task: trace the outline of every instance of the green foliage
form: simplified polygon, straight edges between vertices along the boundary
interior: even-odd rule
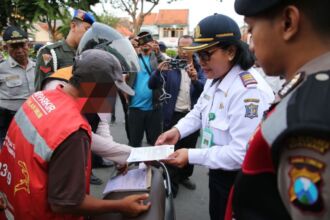
[[[91,6],[96,4],[100,2],[100,0],[27,0],[0,0],[0,34],[3,28],[8,25],[15,25],[24,28],[25,30],[31,26],[33,22],[39,21],[48,23],[50,27],[51,31],[56,31],[57,27],[55,21],[56,20],[60,20],[64,23],[66,21],[68,14],[68,7],[77,8],[89,11],[91,10]]]
[[[120,18],[116,17],[109,13],[105,13],[98,17],[98,19],[100,22],[108,25],[115,28],[120,20]]]
[[[174,49],[166,49],[166,54],[171,57],[174,58],[177,56],[177,51]]]

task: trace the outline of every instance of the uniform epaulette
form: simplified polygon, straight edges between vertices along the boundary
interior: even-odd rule
[[[53,49],[60,46],[61,45],[61,41],[60,41],[53,43],[46,46],[48,49]]]
[[[247,72],[243,72],[239,74],[239,75],[244,86],[248,88],[256,87],[258,83],[257,82],[251,73]]]

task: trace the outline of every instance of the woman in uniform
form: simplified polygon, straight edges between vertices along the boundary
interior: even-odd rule
[[[180,149],[173,153],[167,163],[183,168],[187,163],[209,167],[209,186],[210,192],[209,209],[211,220],[223,219],[225,212],[229,191],[240,168],[246,152],[248,141],[261,120],[264,113],[275,98],[272,90],[256,70],[252,69],[254,59],[246,44],[240,40],[241,36],[239,27],[231,18],[220,14],[215,14],[201,20],[195,30],[195,37],[193,45],[184,49],[197,52],[200,62],[205,74],[208,79],[203,92],[193,110],[177,123],[173,128],[159,136],[156,145],[165,144],[174,144],[179,140],[201,128],[201,149]]]

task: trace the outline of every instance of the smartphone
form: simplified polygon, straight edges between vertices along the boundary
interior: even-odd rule
[[[169,69],[183,69],[188,65],[188,61],[185,59],[170,59],[169,62]]]
[[[148,34],[146,35],[145,35],[141,37],[140,37],[137,39],[138,43],[139,46],[143,45],[149,42],[153,41],[153,39],[151,35],[152,34]]]

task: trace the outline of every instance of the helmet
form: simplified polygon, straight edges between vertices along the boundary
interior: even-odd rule
[[[77,51],[78,56],[84,51],[90,49],[101,49],[107,51],[115,56],[120,62],[124,73],[138,72],[140,68],[139,64],[138,57],[130,41],[122,36],[119,32],[109,26],[98,22],[94,22],[93,24],[83,36],[79,44]]]

